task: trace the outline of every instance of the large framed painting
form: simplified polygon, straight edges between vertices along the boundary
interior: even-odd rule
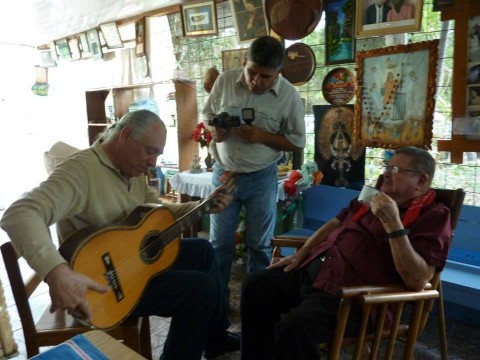
[[[262,0],[251,0],[247,1],[241,0],[230,0],[231,10],[232,15],[237,34],[238,42],[241,43],[250,42],[261,36],[269,34],[266,16],[265,17],[263,2]]]
[[[322,184],[343,187],[360,190],[365,182],[365,147],[354,144],[353,139],[354,115],[353,105],[334,106],[328,105],[313,105],[313,109],[315,122],[315,161],[324,175],[322,180]]]
[[[381,6],[376,4],[380,1],[374,0],[357,0],[356,11],[356,19],[355,24],[357,37],[366,37],[419,31],[421,27],[423,4],[423,0],[400,0],[384,1]]]
[[[354,15],[355,2],[352,0],[329,0],[324,3],[324,7],[326,16],[325,35],[326,46],[325,55],[325,64],[328,65],[332,64],[349,63],[355,62],[355,38]]]
[[[402,146],[409,145],[426,148],[430,148],[432,136],[433,113],[435,104],[436,78],[439,40],[430,41],[394,46],[357,53],[357,81],[354,136],[356,140],[360,145],[395,149]]]

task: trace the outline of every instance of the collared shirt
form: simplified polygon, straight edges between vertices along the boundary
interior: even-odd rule
[[[389,240],[384,228],[379,219],[370,211],[356,222],[351,219],[361,205],[357,200],[353,200],[349,206],[341,211],[337,218],[342,222],[341,226],[330,233],[326,240],[313,249],[310,255],[300,266],[304,266],[319,255],[323,254],[325,259],[313,285],[316,288],[335,295],[340,287],[363,285],[382,285],[402,282],[401,278],[396,270],[390,248]],[[450,220],[450,213],[447,207],[440,203],[434,203],[425,207],[410,228],[409,240],[412,246],[429,265],[436,267],[438,271],[442,269],[446,260],[451,239]]]
[[[65,261],[56,248],[50,236],[49,227],[56,222],[60,244],[72,233],[90,225],[106,226],[121,221],[138,206],[145,203],[159,202],[157,193],[148,186],[144,175],[127,179],[120,174],[101,147],[97,145],[73,154],[57,167],[49,178],[22,198],[13,203],[6,211],[1,221],[2,228],[6,230],[15,247],[37,273],[44,278],[52,268]],[[173,211],[175,216],[186,213],[199,203],[194,202],[182,204],[169,204],[165,206]]]
[[[216,80],[210,96],[203,109],[204,119],[210,120],[213,116],[225,112],[231,115],[241,117],[243,108],[253,108],[255,112],[254,125],[268,132],[278,134],[284,134],[288,141],[299,147],[305,147],[305,136],[304,105],[296,89],[284,78],[279,76],[273,87],[268,91],[262,94],[252,94],[247,88],[242,68],[223,72]],[[263,169],[280,159],[282,155],[281,151],[259,143],[251,144],[245,143],[230,132],[226,140],[220,143],[212,142],[209,150],[222,168],[228,171],[243,172],[251,172]]]

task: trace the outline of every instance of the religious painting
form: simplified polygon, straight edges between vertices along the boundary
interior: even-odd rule
[[[431,148],[433,116],[435,103],[436,79],[438,52],[438,40],[431,41],[400,45],[365,51],[357,53],[357,82],[354,133],[355,141],[364,146],[388,148],[393,149],[408,145],[426,148]]]
[[[353,142],[354,115],[353,105],[336,106],[324,105],[314,105],[313,108],[315,123],[315,161],[324,175],[322,180],[322,184],[360,190],[365,182],[365,147],[358,145]]]
[[[393,0],[389,1],[381,0],[357,0],[355,24],[356,32],[356,37],[364,37],[385,35],[419,31],[421,28],[421,24],[423,9],[423,0]]]
[[[267,22],[264,12],[263,0],[230,0],[231,10],[232,15],[237,34],[238,42],[241,43],[250,42],[261,36],[269,34]]]
[[[325,54],[325,64],[328,65],[332,64],[349,63],[355,62],[355,39],[354,12],[355,2],[352,0],[329,0],[324,3],[325,15],[326,13],[325,38],[326,49]]]

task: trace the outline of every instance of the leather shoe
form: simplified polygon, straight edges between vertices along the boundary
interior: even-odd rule
[[[240,344],[241,338],[240,334],[227,331],[222,337],[214,339],[208,343],[204,353],[204,357],[208,360],[214,359],[223,354],[229,352],[236,351],[240,350]]]

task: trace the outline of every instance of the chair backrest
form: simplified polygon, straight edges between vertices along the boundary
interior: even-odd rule
[[[85,326],[65,311],[58,311],[52,314],[46,309],[39,320],[35,323],[30,301],[31,297],[42,282],[39,276],[34,273],[30,276],[24,278],[19,261],[20,257],[10,241],[1,245],[1,251],[22,326],[27,354],[29,358],[39,353],[39,348],[43,346],[53,346],[65,341],[76,335],[92,330]],[[124,340],[125,344],[148,359],[151,359],[150,329],[148,317],[137,319],[129,319],[116,328],[109,332],[115,338]]]

